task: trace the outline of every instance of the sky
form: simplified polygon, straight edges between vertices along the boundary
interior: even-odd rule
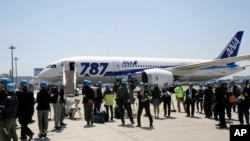
[[[237,31],[244,31],[239,55],[243,55],[250,54],[250,1],[248,0],[179,0],[70,0],[21,0],[12,0],[10,1],[0,1],[0,55],[2,59],[0,70],[0,74],[9,73],[11,66],[11,50],[8,48],[13,45],[17,48],[13,51],[13,55],[18,58],[17,65],[18,75],[33,76],[33,68],[41,68],[45,67],[50,63],[63,58],[75,56],[115,56],[138,57],[169,58],[213,59],[217,57]],[[250,68],[234,75],[250,75]],[[240,65],[250,64],[250,62],[239,62]]]

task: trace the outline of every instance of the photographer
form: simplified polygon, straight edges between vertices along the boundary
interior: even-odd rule
[[[12,138],[13,140],[14,141],[18,141],[18,137],[17,137],[15,124],[16,122],[16,116],[18,108],[18,99],[15,95],[14,92],[16,85],[14,84],[7,84],[6,88],[7,90],[6,96],[5,97],[2,102],[1,109],[0,121],[2,126],[1,127],[0,132],[1,130],[1,137],[0,139],[4,141],[10,141]]]

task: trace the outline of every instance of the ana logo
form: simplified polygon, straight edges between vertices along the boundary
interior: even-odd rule
[[[124,61],[123,60],[122,65],[137,65],[138,61]]]
[[[234,50],[236,50],[238,46],[238,45],[240,42],[236,37],[234,38],[233,39],[229,45],[227,49],[227,52],[229,58],[233,53],[234,55]]]

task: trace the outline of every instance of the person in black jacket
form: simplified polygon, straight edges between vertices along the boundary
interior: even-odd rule
[[[21,138],[19,139],[27,139],[27,135],[29,138],[30,141],[32,139],[34,134],[30,128],[28,127],[28,123],[29,123],[33,113],[34,97],[32,96],[34,96],[33,92],[28,90],[28,81],[26,80],[22,80],[20,84],[21,88],[20,90],[16,92],[16,96],[17,96],[19,101],[18,106],[18,110],[17,114],[18,120],[21,126]]]
[[[0,140],[7,141],[11,141],[9,140],[13,139],[13,141],[18,141],[18,137],[17,136],[15,122],[16,124],[16,116],[18,108],[18,99],[15,95],[14,91],[16,86],[15,84],[7,84],[6,89],[7,87],[7,92],[4,99],[3,99],[2,103],[0,103],[2,105],[5,107],[3,112],[2,115],[3,116],[0,122],[2,122],[3,123],[0,136]]]
[[[205,118],[210,118],[212,115],[212,110],[213,96],[214,94],[213,89],[214,83],[212,82],[207,82],[204,87],[204,108]]]
[[[201,82],[199,85],[199,89],[197,91],[196,97],[196,101],[197,113],[202,113],[203,109],[203,103],[204,97],[203,99],[204,96],[203,85]]]
[[[94,96],[95,95],[94,92],[93,88],[91,88],[91,84],[92,82],[88,80],[84,80],[84,86],[82,90],[83,97],[84,111],[85,121],[87,121],[87,126],[89,126],[91,122],[91,125],[93,125],[93,117],[92,119],[93,112]]]
[[[239,97],[239,92],[238,85],[237,87],[234,81],[231,81],[230,84],[231,88],[230,93],[232,95],[236,98],[238,95]],[[230,104],[232,104],[232,108],[235,113],[236,111],[236,105],[234,101],[233,103]]]
[[[171,92],[169,85],[168,87],[168,82],[165,82],[164,85],[163,89],[162,87],[163,101],[164,115],[165,118],[167,114],[167,117],[170,117],[171,109],[171,95],[170,90]],[[167,109],[168,107],[168,111]]]
[[[48,92],[48,83],[44,81],[40,83],[41,90],[37,93],[37,98],[36,100],[37,106],[36,110],[37,108],[38,125],[40,133],[39,132],[39,137],[46,137],[47,132],[48,128],[48,116],[50,108],[50,94]]]
[[[57,87],[53,89],[51,95],[51,100],[54,111],[54,124],[55,122],[54,128],[57,130],[61,129],[60,125],[61,115],[61,108],[63,104],[64,106],[65,101],[64,96],[64,92],[62,88],[62,82],[60,81],[58,81],[56,86]]]
[[[194,117],[195,103],[195,98],[197,91],[197,90],[193,88],[193,86],[192,82],[189,83],[189,87],[186,91],[186,95],[185,93],[186,99],[185,103],[187,104],[187,108],[186,110],[187,114],[186,117]],[[191,107],[191,116],[190,113],[190,105]]]
[[[249,124],[249,106],[250,108],[249,89],[247,87],[247,83],[246,83],[247,81],[243,79],[241,80],[240,81],[239,95],[237,97],[236,102],[238,106],[238,118],[241,125],[245,124],[244,123],[243,115],[244,117],[245,115],[245,121],[248,126]]]
[[[122,125],[125,125],[124,114],[124,109],[126,109],[128,117],[129,117],[131,124],[134,124],[134,122],[132,114],[131,103],[131,99],[129,89],[127,85],[127,81],[126,79],[122,79],[121,82],[121,87],[119,87],[117,94],[117,102],[118,100],[117,104],[119,105],[120,112],[120,116],[122,123]]]
[[[157,82],[156,82],[152,85],[154,85],[154,88],[152,92],[152,102],[154,109],[154,111],[155,119],[159,119],[159,109],[161,94],[161,90],[160,90]]]
[[[153,127],[153,121],[150,111],[150,96],[147,90],[145,90],[144,85],[144,83],[142,82],[140,82],[139,85],[141,89],[138,93],[137,96],[139,103],[138,111],[137,116],[137,127],[141,127],[141,114],[144,107],[145,109],[147,117],[148,116],[150,124],[150,127]]]
[[[219,117],[219,124],[215,125],[218,126],[220,127],[218,128],[224,128],[228,127],[226,125],[225,117],[225,113],[227,98],[227,89],[224,84],[225,84],[224,80],[218,80],[216,84],[217,84],[217,86],[215,90],[215,101],[216,105],[217,109],[216,107],[216,112],[218,113]]]
[[[94,111],[93,115],[96,115],[96,112],[99,111],[100,111],[101,105],[103,101],[102,85],[102,84],[101,80],[100,82],[99,80],[97,84],[98,87],[96,91],[97,96],[96,97],[94,101],[95,102],[94,105]]]

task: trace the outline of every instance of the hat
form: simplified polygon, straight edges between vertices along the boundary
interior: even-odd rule
[[[16,85],[12,83],[8,83],[10,84],[7,84],[6,88],[8,92],[14,92]]]
[[[27,87],[28,85],[28,81],[26,80],[22,80],[20,83],[21,86]]]
[[[0,81],[0,83],[2,83],[6,85],[10,82],[8,78],[1,78]]]

